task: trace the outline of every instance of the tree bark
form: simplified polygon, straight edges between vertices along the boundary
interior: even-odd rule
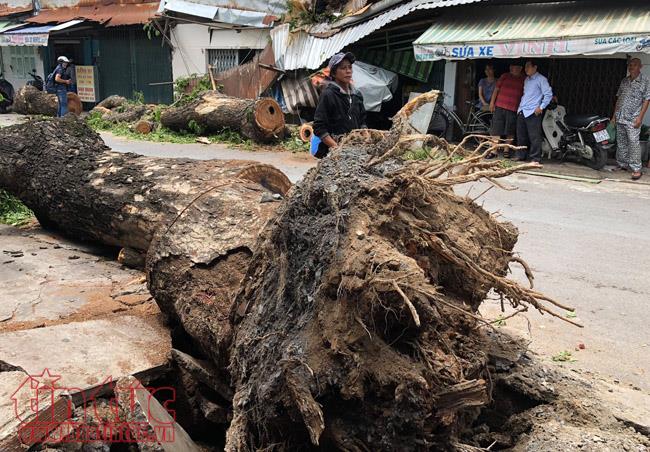
[[[15,195],[31,208],[44,226],[57,229],[71,237],[123,248],[120,259],[126,264],[137,265],[140,261],[139,255],[148,255],[149,285],[161,308],[173,324],[181,324],[203,352],[217,362],[224,361],[217,352],[221,337],[229,337],[228,315],[234,294],[239,286],[259,232],[279,204],[273,195],[284,196],[292,185],[284,174],[272,166],[251,161],[170,159],[146,157],[109,151],[98,135],[78,119],[64,119],[32,121],[26,125],[12,126],[0,130],[0,186]]]
[[[269,97],[255,100],[230,97],[213,91],[209,91],[204,93],[196,100],[182,107],[170,108],[162,112],[161,123],[172,130],[190,130],[194,128],[199,128],[201,132],[219,132],[225,129],[229,129],[238,132],[244,137],[259,143],[269,142],[281,138],[285,127],[284,116],[277,102]]]
[[[14,112],[22,114],[29,114],[51,116],[56,116],[58,105],[58,101],[55,94],[51,94],[41,91],[30,85],[26,85],[17,92],[14,101]],[[82,111],[82,104],[77,94],[68,91],[67,95],[68,99],[68,111],[78,116]]]

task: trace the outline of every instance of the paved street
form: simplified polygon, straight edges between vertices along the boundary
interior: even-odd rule
[[[577,320],[586,326],[582,330],[557,319],[531,312],[526,316],[530,323],[523,317],[508,320],[505,328],[514,329],[532,339],[531,347],[550,361],[552,356],[565,350],[572,352],[576,362],[560,364],[569,368],[590,369],[650,391],[650,334],[647,327],[650,316],[647,310],[650,296],[650,186],[623,182],[605,181],[595,184],[524,175],[509,177],[508,182],[520,188],[514,191],[491,190],[480,198],[489,210],[501,212],[504,218],[516,224],[521,233],[517,249],[535,271],[537,288],[577,309]],[[297,180],[315,163],[309,156],[284,153],[233,151],[219,145],[177,145],[127,141],[104,134],[107,144],[117,150],[170,157],[174,155],[200,159],[217,158],[246,158],[273,164],[287,173],[293,182]],[[493,318],[499,315],[499,303],[495,301],[485,304],[484,313]],[[470,197],[478,196],[488,185],[458,188],[463,195],[471,188]],[[585,350],[574,350],[580,342],[585,344]],[[521,272],[515,270],[515,277],[522,278]]]

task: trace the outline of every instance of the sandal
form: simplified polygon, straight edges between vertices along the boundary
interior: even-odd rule
[[[631,177],[632,180],[637,180],[641,178],[642,174],[640,171],[634,171]]]
[[[489,160],[497,158],[498,156],[499,155],[493,153],[488,155],[484,158],[487,160]]]
[[[510,150],[504,150],[503,154],[504,158],[509,159],[510,159],[511,155]]]

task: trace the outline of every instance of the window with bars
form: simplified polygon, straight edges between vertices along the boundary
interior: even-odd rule
[[[28,46],[10,46],[10,64],[14,78],[21,79],[27,79],[29,72],[36,68],[36,48]]]
[[[212,67],[214,72],[218,73],[239,65],[239,49],[208,49],[208,65]]]
[[[215,74],[219,73],[250,61],[259,51],[258,49],[243,48],[238,49],[207,49],[207,65],[212,67]]]

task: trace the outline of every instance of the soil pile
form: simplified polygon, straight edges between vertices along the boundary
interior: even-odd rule
[[[494,290],[515,306],[540,305],[545,297],[504,278],[512,259],[518,231],[511,223],[499,222],[470,199],[455,195],[452,188],[456,183],[513,172],[475,156],[457,162],[447,156],[423,162],[408,162],[376,156],[379,145],[382,155],[398,155],[394,148],[404,137],[393,132],[373,138],[373,132],[364,133],[362,139],[350,139],[299,183],[263,232],[232,310],[234,332],[230,369],[235,392],[233,420],[228,435],[228,450],[253,450],[277,443],[290,450],[310,445],[347,450],[437,450],[448,446],[455,433],[469,425],[478,408],[492,400],[487,354],[483,344],[483,320],[474,314],[490,290]]]

